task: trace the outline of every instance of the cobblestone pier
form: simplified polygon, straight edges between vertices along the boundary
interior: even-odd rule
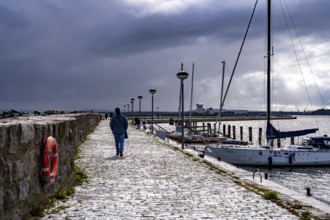
[[[299,219],[286,210],[234,183],[233,180],[210,169],[208,165],[197,161],[181,152],[175,150],[142,131],[129,127],[128,133],[129,137],[125,142],[124,158],[116,158],[115,153],[114,140],[108,125],[109,121],[102,121],[81,147],[81,157],[76,162],[83,169],[89,177],[89,182],[77,187],[74,196],[64,203],[57,205],[68,207],[53,214],[51,209],[43,219],[179,219],[289,219]]]

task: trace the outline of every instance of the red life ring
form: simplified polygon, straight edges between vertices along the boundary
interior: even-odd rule
[[[46,140],[44,144],[44,146],[42,150],[42,168],[41,170],[42,180],[48,183],[49,184],[53,184],[55,180],[57,177],[58,157],[58,148],[57,143],[55,138],[51,136],[49,136]]]

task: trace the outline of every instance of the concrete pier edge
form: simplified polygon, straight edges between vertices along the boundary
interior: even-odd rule
[[[317,199],[295,191],[284,186],[267,179],[262,178],[262,182],[260,182],[259,176],[254,177],[251,173],[226,162],[217,160],[217,159],[207,155],[204,155],[204,158],[200,157],[198,152],[193,149],[188,147],[183,150],[180,147],[158,138],[154,135],[154,139],[159,142],[166,146],[176,150],[191,157],[194,161],[207,163],[211,168],[220,169],[221,173],[229,178],[233,179],[236,184],[237,180],[244,184],[251,185],[255,186],[254,190],[249,190],[261,195],[261,193],[258,188],[265,190],[269,190],[274,191],[278,193],[281,201],[285,202],[282,207],[288,209],[291,213],[292,209],[292,205],[301,204],[303,208],[294,210],[300,213],[305,212],[310,212],[315,216],[322,219],[330,219],[330,205]]]

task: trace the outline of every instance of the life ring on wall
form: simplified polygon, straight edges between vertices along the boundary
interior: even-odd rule
[[[51,136],[49,136],[46,140],[43,147],[42,152],[42,165],[41,172],[42,180],[47,183],[52,185],[57,177],[58,157],[58,148],[57,143],[55,138]]]

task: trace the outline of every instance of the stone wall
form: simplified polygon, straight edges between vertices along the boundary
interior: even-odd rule
[[[73,183],[74,154],[75,150],[85,139],[88,134],[93,131],[100,121],[100,114],[66,114],[64,115],[37,116],[3,119],[0,120],[0,219],[20,219],[32,212],[38,207],[46,202],[56,191],[65,189]],[[57,140],[59,151],[59,160],[57,173],[61,178],[48,188],[41,179],[41,154],[44,142],[48,136],[52,136]]]

